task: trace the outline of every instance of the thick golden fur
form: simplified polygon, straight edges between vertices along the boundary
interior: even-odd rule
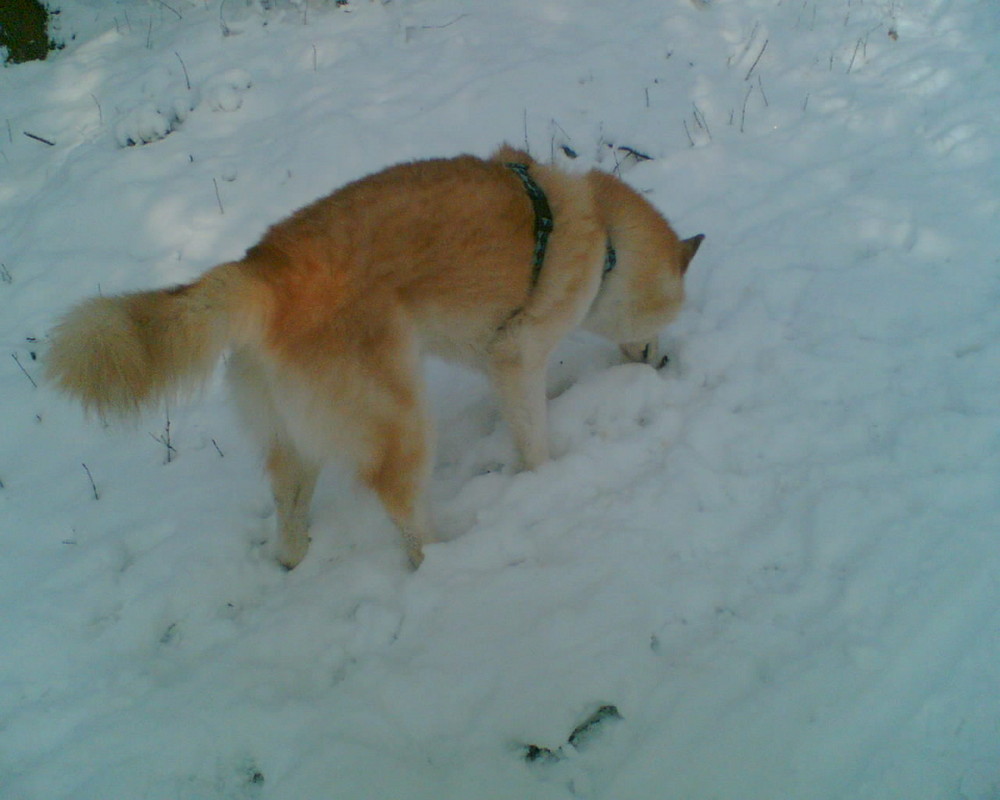
[[[545,373],[548,357],[561,339],[579,325],[620,343],[629,357],[658,362],[657,333],[675,316],[683,300],[683,274],[702,237],[682,241],[649,203],[615,177],[597,171],[575,176],[533,162],[527,154],[504,147],[488,161],[468,156],[398,165],[348,185],[273,226],[242,260],[213,268],[194,283],[176,288],[90,299],[70,311],[55,328],[47,361],[49,379],[102,415],[127,416],[207,377],[223,350],[232,349],[229,375],[242,416],[265,450],[279,519],[279,560],[291,569],[304,557],[308,546],[308,508],[321,464],[332,452],[346,452],[402,531],[412,563],[419,564],[429,533],[424,493],[433,457],[419,359],[426,351],[484,369],[494,381],[502,410],[528,469],[547,459]],[[537,283],[533,285],[534,209],[520,178],[504,163],[525,163],[548,198],[555,224]],[[602,275],[608,241],[618,256],[614,271]]]

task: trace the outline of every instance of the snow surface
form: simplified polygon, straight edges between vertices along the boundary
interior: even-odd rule
[[[248,7],[238,0],[60,0],[59,33],[68,46],[47,60],[0,69],[0,397],[0,794],[5,800],[221,798],[477,798],[985,800],[1000,798],[1000,111],[999,12],[995,0],[410,0]],[[58,313],[85,296],[181,282],[249,247],[269,223],[348,180],[402,159],[489,151],[503,139],[576,168],[617,169],[670,217],[681,235],[708,234],[689,275],[690,303],[662,338],[672,361],[663,371],[621,363],[610,343],[575,335],[558,354],[551,376],[553,461],[535,473],[514,473],[511,444],[483,378],[435,361],[428,365],[441,439],[432,492],[441,537],[414,574],[379,504],[336,468],[325,473],[316,500],[313,550],[290,575],[270,559],[273,514],[257,456],[235,425],[218,375],[200,398],[127,430],[104,429],[38,381],[46,331]]]

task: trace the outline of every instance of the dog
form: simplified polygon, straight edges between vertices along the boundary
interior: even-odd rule
[[[53,329],[45,368],[50,381],[102,417],[128,417],[206,379],[223,352],[229,350],[228,376],[240,416],[263,449],[279,522],[278,561],[290,570],[302,561],[310,543],[308,512],[321,464],[334,452],[345,453],[401,531],[411,565],[418,567],[431,537],[425,495],[432,464],[432,438],[421,371],[421,353],[430,353],[486,371],[525,468],[534,469],[547,460],[546,363],[559,342],[578,326],[617,342],[628,359],[660,365],[658,332],[677,315],[684,298],[684,273],[705,236],[680,240],[663,216],[644,198],[613,175],[596,170],[575,175],[535,161],[526,153],[504,145],[488,159],[464,156],[399,164],[351,183],[273,225],[242,259],[214,267],[188,285],[86,300],[69,311]]]

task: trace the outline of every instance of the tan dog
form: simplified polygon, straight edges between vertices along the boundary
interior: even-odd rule
[[[535,468],[548,458],[545,381],[547,360],[558,343],[578,325],[618,342],[629,358],[659,363],[657,332],[675,317],[683,301],[683,275],[703,236],[680,241],[664,218],[642,197],[613,176],[598,171],[574,176],[534,162],[527,154],[504,147],[488,161],[469,156],[397,165],[348,185],[273,226],[242,260],[216,266],[191,285],[89,300],[72,309],[55,328],[46,367],[51,380],[101,415],[127,416],[207,377],[222,352],[232,347],[229,375],[244,421],[265,448],[280,530],[279,562],[292,569],[308,549],[308,510],[321,463],[335,450],[347,453],[401,530],[411,562],[418,566],[430,537],[424,495],[432,463],[432,444],[419,358],[426,351],[484,369],[492,379],[525,468]]]

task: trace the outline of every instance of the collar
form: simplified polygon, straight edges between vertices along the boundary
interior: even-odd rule
[[[530,175],[528,165],[515,162],[509,162],[504,165],[515,172],[521,180],[532,203],[535,217],[535,244],[531,280],[533,286],[537,283],[543,264],[549,236],[554,228],[554,223],[552,213],[544,191]]]

